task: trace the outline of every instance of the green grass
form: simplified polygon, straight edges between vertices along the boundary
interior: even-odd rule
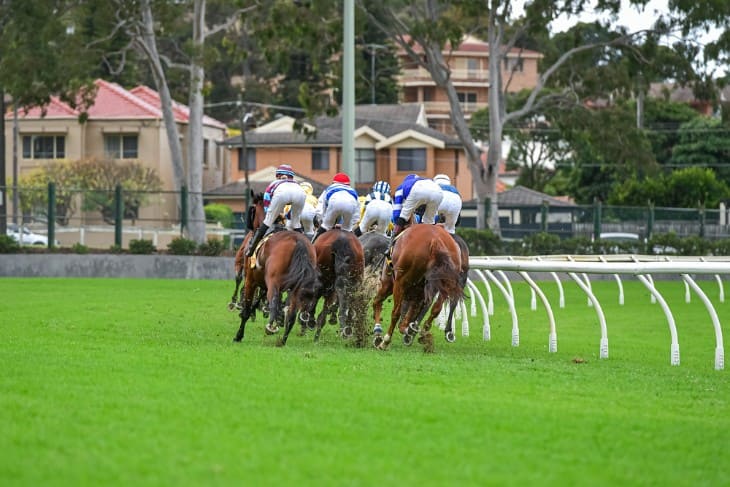
[[[457,343],[447,344],[436,329],[436,354],[424,354],[418,344],[404,348],[398,335],[388,352],[348,347],[336,337],[334,326],[327,326],[319,344],[293,333],[285,349],[274,347],[275,337],[264,337],[261,318],[248,326],[244,343],[231,343],[239,319],[225,309],[233,284],[219,281],[40,279],[0,279],[0,364],[0,480],[3,485],[132,485],[136,486],[185,485],[480,485],[727,485],[730,474],[730,382],[727,371],[714,371],[715,336],[709,316],[696,295],[688,305],[680,282],[657,282],[676,316],[681,352],[681,366],[669,365],[670,334],[659,305],[650,303],[648,292],[636,282],[625,282],[626,304],[618,307],[615,282],[593,283],[607,316],[610,359],[598,359],[600,333],[597,316],[575,284],[566,283],[566,308],[557,309],[557,287],[549,281],[542,286],[555,308],[559,353],[548,353],[548,319],[543,307],[530,311],[528,287],[515,282],[521,338],[519,347],[511,347],[511,320],[504,302],[496,293],[491,342],[481,340],[481,318],[470,318],[471,336],[462,337],[457,323]],[[717,307],[721,322],[728,323],[728,303],[718,303],[716,283],[701,283]]]

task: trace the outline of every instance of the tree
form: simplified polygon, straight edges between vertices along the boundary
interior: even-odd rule
[[[711,168],[717,173],[723,176],[720,178],[730,183],[730,170],[727,166],[730,159],[730,127],[718,119],[705,117],[697,117],[681,125],[678,134],[679,139],[672,149],[672,154],[669,163],[675,167],[690,166],[697,166]]]
[[[477,223],[480,227],[485,217],[484,199],[490,199],[489,227],[499,233],[499,226],[496,188],[499,161],[502,153],[502,142],[505,125],[525,117],[539,107],[538,96],[553,75],[573,57],[585,52],[606,52],[618,46],[629,46],[637,35],[619,31],[588,41],[582,38],[576,44],[561,52],[555,61],[544,67],[535,87],[520,108],[507,112],[505,98],[509,90],[510,78],[503,79],[501,67],[507,54],[522,47],[529,39],[547,33],[547,25],[558,16],[580,14],[586,7],[582,1],[567,0],[560,2],[536,0],[526,6],[525,15],[518,19],[513,16],[512,3],[508,1],[490,0],[484,9],[484,2],[475,0],[459,1],[388,2],[379,16],[366,9],[364,2],[360,0],[359,4],[367,13],[368,17],[417,63],[429,72],[435,83],[445,91],[451,108],[451,120],[454,130],[464,146],[478,199],[477,204],[478,214]],[[464,35],[472,31],[484,34],[489,46],[490,91],[489,96],[489,148],[486,167],[482,164],[479,150],[475,145],[467,124],[454,86],[450,77],[450,68],[443,53],[447,47],[459,45]],[[596,12],[618,12],[620,1],[599,2]]]

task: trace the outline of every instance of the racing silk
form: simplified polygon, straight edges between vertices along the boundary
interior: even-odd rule
[[[327,188],[323,194],[324,197],[322,201],[323,205],[323,210],[327,210],[326,209],[329,203],[330,198],[335,194],[341,191],[345,191],[349,193],[357,202],[358,198],[358,195],[355,189],[348,185],[340,183],[333,183]]]
[[[376,200],[380,200],[385,201],[392,204],[392,199],[389,193],[383,193],[379,191],[372,191],[365,196],[364,206],[367,206],[371,201]]]
[[[264,209],[266,213],[268,213],[270,204],[274,193],[278,187],[282,184],[291,183],[298,184],[294,180],[286,179],[281,179],[274,181],[268,185],[264,193],[263,202]]]
[[[403,183],[396,188],[393,204],[393,221],[397,221],[400,216],[404,203],[408,196],[414,184],[418,181],[427,178],[423,178],[413,175],[415,176],[409,176],[404,179]]]
[[[452,193],[454,193],[460,196],[460,195],[457,189],[452,185],[440,185],[441,189],[444,191],[448,191]]]

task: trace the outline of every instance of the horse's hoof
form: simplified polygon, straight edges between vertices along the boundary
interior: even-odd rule
[[[382,335],[383,331],[381,326],[380,324],[376,324],[374,327],[373,332],[374,335]]]
[[[306,323],[307,330],[315,330],[317,326],[316,327],[316,322],[313,320],[312,320]]]
[[[403,335],[403,342],[405,346],[409,346],[412,344],[413,340],[413,335],[408,334],[404,334],[406,335]]]
[[[351,326],[346,326],[341,329],[341,336],[343,339],[347,339],[351,338],[353,334],[353,330]]]
[[[375,348],[383,350],[384,348],[381,347],[382,344],[384,340],[382,336],[383,335],[378,335],[374,337],[373,341],[373,345]]]
[[[454,343],[456,339],[455,335],[453,331],[449,331],[445,333],[445,338],[448,343]]]
[[[243,337],[234,336],[233,341],[234,343],[241,342]]]
[[[228,303],[228,309],[229,311],[233,311],[237,308],[237,304],[235,302],[232,302]]]
[[[277,326],[273,326],[273,327],[269,324],[268,323],[265,327],[265,332],[267,335],[271,335],[275,334],[279,331],[279,327]]]

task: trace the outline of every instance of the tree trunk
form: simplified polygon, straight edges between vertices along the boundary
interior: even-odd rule
[[[186,182],[184,161],[179,133],[172,108],[172,99],[157,47],[156,38],[154,31],[154,21],[149,0],[143,0],[141,4],[141,10],[144,30],[140,42],[143,51],[150,65],[160,99],[161,105],[171,157],[172,167],[176,188],[179,192]],[[178,210],[181,205],[178,201]]]
[[[196,0],[194,4],[193,29],[193,47],[194,53],[191,64],[190,80],[188,142],[188,157],[189,165],[188,169],[189,203],[189,237],[199,244],[205,242],[205,218],[202,193],[203,153],[203,106],[204,102],[203,91],[204,78],[205,74],[202,64],[202,56],[206,34],[205,29],[205,0]]]

